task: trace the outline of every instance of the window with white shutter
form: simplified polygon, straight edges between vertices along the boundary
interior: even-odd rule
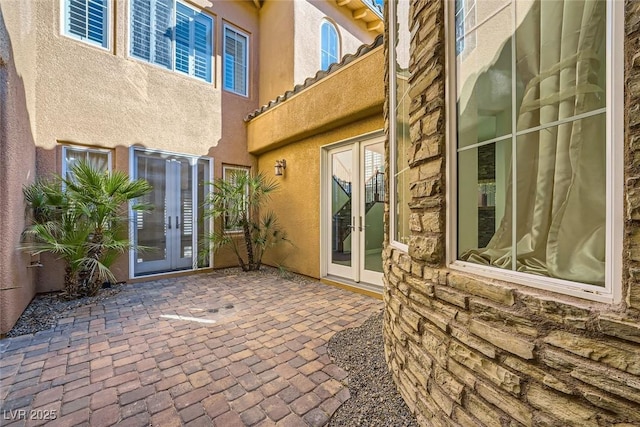
[[[104,48],[108,48],[109,40],[109,0],[63,0],[62,4],[64,16],[64,34],[70,37],[78,39]]]
[[[206,14],[174,0],[131,0],[130,19],[130,53],[133,57],[210,82],[212,81],[213,29],[213,19]]]
[[[239,95],[248,96],[248,35],[228,26],[225,26],[224,37],[224,88]]]

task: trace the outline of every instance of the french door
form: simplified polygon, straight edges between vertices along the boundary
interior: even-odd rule
[[[208,226],[201,212],[202,202],[207,192],[210,179],[210,159],[200,158],[165,153],[134,150],[133,177],[145,179],[152,185],[152,191],[143,200],[154,208],[144,213],[133,212],[133,240],[136,245],[132,256],[134,276],[149,274],[192,269],[209,266],[204,239]]]
[[[324,180],[326,199],[324,206],[325,238],[324,246],[328,274],[342,277],[353,281],[376,285],[382,285],[382,260],[384,200],[384,139],[378,138],[358,142],[328,150],[325,157],[325,175]]]

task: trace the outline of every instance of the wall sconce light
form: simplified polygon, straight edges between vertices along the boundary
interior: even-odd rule
[[[283,174],[283,170],[286,169],[286,160],[282,159],[284,160],[276,160],[275,167],[275,176],[282,176]]]

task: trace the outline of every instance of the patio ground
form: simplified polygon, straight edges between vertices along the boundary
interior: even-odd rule
[[[327,341],[338,331],[360,325],[368,317],[382,309],[381,301],[308,280],[289,280],[268,272],[230,274],[226,271],[127,285],[121,293],[107,300],[77,309],[50,330],[0,341],[0,425],[89,425],[96,427],[116,424],[130,426],[217,425],[226,427],[248,425],[323,426],[332,414],[350,394],[341,382],[347,374],[331,361],[327,351]],[[40,419],[53,413],[56,418],[53,422]]]

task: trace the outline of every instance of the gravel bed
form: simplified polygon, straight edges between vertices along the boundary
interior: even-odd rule
[[[382,312],[369,317],[361,327],[344,330],[337,333],[330,339],[328,346],[329,353],[335,363],[347,372],[348,376],[344,381],[350,392],[350,398],[340,406],[330,419],[329,426],[404,427],[417,426],[415,419],[410,413],[405,403],[397,391],[386,364],[384,356],[382,333]]]
[[[27,334],[31,334],[50,329],[56,326],[58,319],[65,317],[67,312],[76,308],[89,304],[107,299],[117,294],[122,290],[123,284],[111,284],[110,287],[101,289],[97,296],[89,297],[85,297],[74,300],[65,300],[61,298],[61,292],[41,294],[36,295],[20,317],[15,325],[6,335],[6,337],[15,337]]]

